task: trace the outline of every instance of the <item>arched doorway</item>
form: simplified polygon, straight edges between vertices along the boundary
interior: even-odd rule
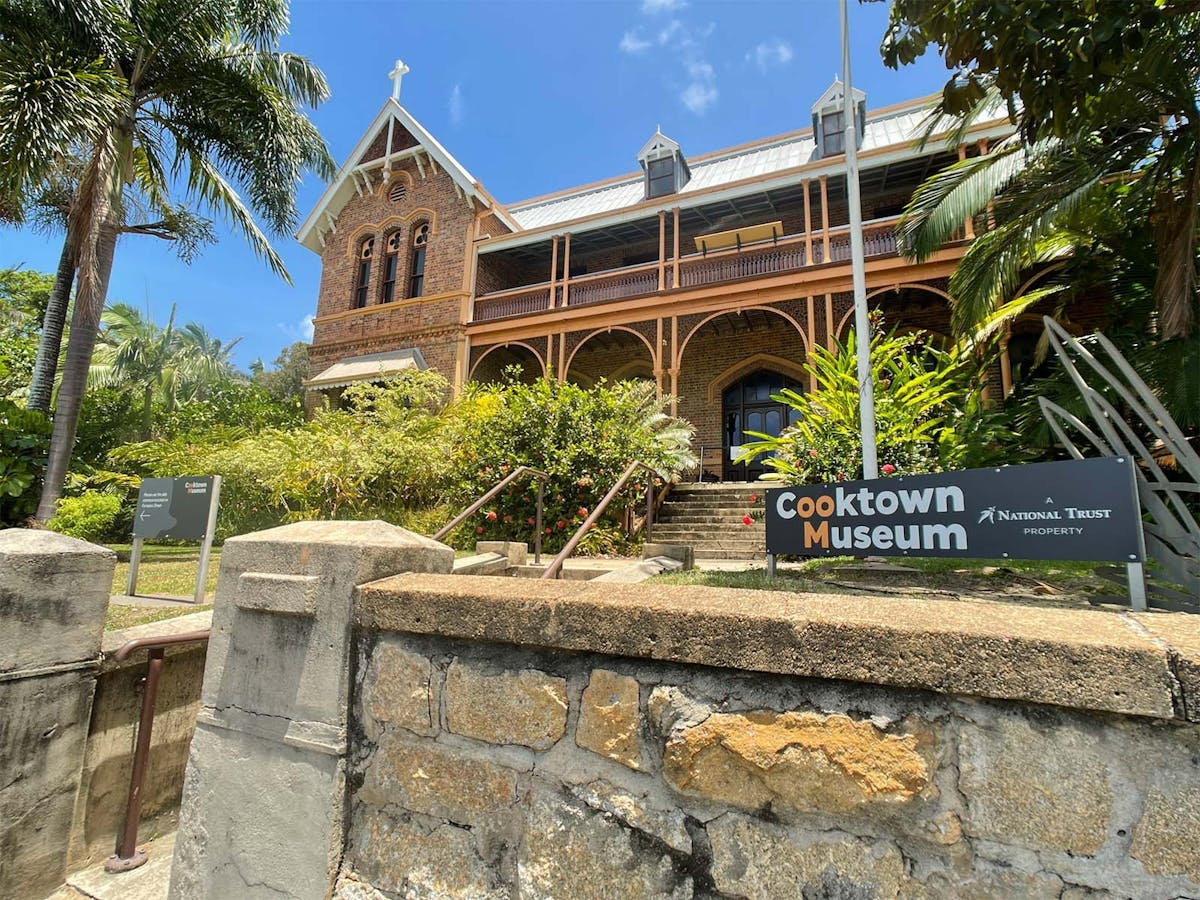
[[[488,350],[477,360],[470,374],[470,380],[480,383],[498,384],[515,373],[519,382],[529,384],[543,376],[543,367],[541,361],[533,349],[522,343],[513,343],[505,345],[499,345]]]
[[[756,440],[748,432],[777,436],[798,417],[798,413],[788,405],[772,398],[785,388],[801,391],[800,383],[786,375],[766,369],[760,369],[749,374],[728,386],[723,393],[722,408],[722,420],[724,424],[724,480],[755,480],[767,471],[761,457],[748,463],[735,464],[734,460],[740,454],[740,445]]]

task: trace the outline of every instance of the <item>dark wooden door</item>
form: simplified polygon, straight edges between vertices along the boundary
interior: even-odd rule
[[[800,389],[796,381],[779,373],[760,369],[727,388],[723,396],[724,450],[725,455],[724,480],[755,480],[766,471],[761,457],[746,464],[734,464],[733,459],[737,454],[734,450],[745,442],[755,440],[746,433],[751,432],[778,436],[798,415],[786,404],[771,398],[785,388]]]

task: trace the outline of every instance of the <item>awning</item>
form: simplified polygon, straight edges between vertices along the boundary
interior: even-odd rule
[[[768,240],[778,240],[783,234],[782,220],[758,225],[746,226],[721,232],[697,236],[695,242],[697,250],[703,253],[734,247],[740,248],[745,245]]]
[[[420,350],[415,347],[400,350],[343,358],[304,383],[305,390],[325,390],[349,385],[361,381],[383,381],[409,370],[425,370],[427,365]]]

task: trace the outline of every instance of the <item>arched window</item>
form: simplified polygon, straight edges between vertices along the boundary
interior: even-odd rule
[[[417,225],[413,232],[409,290],[408,296],[413,298],[422,296],[424,277],[427,245],[430,231],[429,223],[422,223]]]
[[[374,237],[369,237],[362,241],[359,247],[357,276],[355,284],[354,301],[355,308],[364,308],[368,303],[370,276],[374,245]]]
[[[398,272],[399,253],[401,245],[401,232],[395,231],[388,236],[385,247],[385,255],[382,294],[382,303],[392,302],[395,298],[395,290]]]

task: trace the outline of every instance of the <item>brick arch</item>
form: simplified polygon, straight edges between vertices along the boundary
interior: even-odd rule
[[[390,215],[378,222],[362,224],[348,236],[346,246],[347,258],[354,259],[358,243],[367,236],[374,235],[377,239],[396,226],[404,226],[417,221],[429,221],[431,239],[437,235],[437,216],[435,211],[426,207],[419,207],[402,215]]]
[[[520,346],[533,355],[541,367],[543,376],[547,375],[547,364],[541,353],[531,345],[522,341],[510,341],[490,346],[479,355],[472,364],[468,376],[468,380],[472,379],[478,367],[486,357],[496,350],[512,346]]]
[[[632,328],[625,326],[613,326],[593,330],[574,346],[569,355],[564,366],[564,371],[559,375],[562,379],[566,380],[576,355],[583,346],[592,338],[600,334],[615,331],[622,331],[634,335],[643,343],[648,351],[652,370],[659,368],[658,360],[651,343],[644,335]]]
[[[394,181],[398,178],[404,182],[407,189],[410,193],[414,188],[414,180],[409,172],[398,168],[391,170],[390,177],[381,179],[381,184],[374,192],[376,197],[380,199],[386,199],[388,193],[393,186]]]
[[[759,353],[734,364],[718,375],[709,384],[707,390],[707,399],[710,404],[714,403],[727,387],[744,376],[762,369],[766,369],[787,375],[799,382],[807,381],[809,376],[802,366],[780,357],[769,354]]]
[[[719,316],[738,313],[753,310],[759,310],[775,314],[787,320],[795,329],[799,335],[807,356],[811,348],[805,330],[796,318],[782,310],[769,305],[743,307],[732,311],[728,309],[715,312],[705,317],[691,329],[675,351],[674,368],[678,369],[681,365],[683,356],[687,346],[698,331],[706,324]]]
[[[889,292],[910,289],[923,291],[934,294],[944,299],[949,303],[953,302],[951,295],[944,290],[929,284],[919,283],[902,283],[874,289],[866,295],[868,303],[872,298]],[[849,321],[854,316],[854,307],[853,302],[848,310],[842,315],[833,333],[836,338],[840,339]]]

